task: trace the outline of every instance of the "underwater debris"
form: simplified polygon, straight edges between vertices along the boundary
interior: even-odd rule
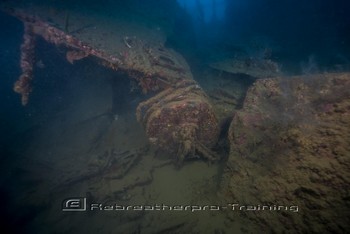
[[[212,110],[211,106],[206,99],[203,91],[192,85],[192,86],[175,89],[168,89],[160,93],[154,97],[140,104],[137,109],[137,118],[145,127],[147,135],[152,139],[152,143],[176,156],[177,163],[180,164],[188,157],[193,157],[196,152],[205,158],[211,161],[219,159],[214,153],[209,149],[214,146],[218,138],[219,131],[217,118]]]
[[[71,64],[75,60],[81,59],[90,55],[94,56],[104,61],[107,61],[107,66],[114,68],[118,67],[121,62],[119,58],[107,55],[104,51],[96,49],[74,37],[55,27],[36,16],[26,14],[23,10],[7,9],[7,13],[16,17],[24,23],[24,40],[21,46],[21,64],[22,74],[17,82],[15,83],[14,90],[22,95],[22,104],[26,105],[29,99],[29,95],[32,90],[31,81],[33,78],[33,67],[35,63],[35,37],[40,36],[48,42],[57,45],[63,45],[70,49],[74,50],[67,53],[67,59]]]
[[[131,39],[127,36],[126,35],[123,39],[124,44],[130,49],[132,48],[131,43]]]
[[[73,64],[74,62],[74,61],[82,59],[88,56],[90,54],[85,53],[84,51],[80,51],[72,50],[73,51],[68,51],[66,54],[66,59],[67,59],[69,63]]]
[[[210,67],[217,70],[235,74],[245,74],[257,78],[263,78],[276,77],[280,75],[280,69],[278,64],[270,59],[261,59],[249,57],[248,58],[236,59],[238,58],[233,59],[229,59],[222,61],[209,64]]]
[[[246,213],[250,220],[255,221],[265,232],[280,233],[287,229],[300,233],[309,232],[323,232],[320,230],[330,230],[334,233],[341,233],[349,228],[349,219],[343,218],[348,216],[349,205],[346,201],[349,195],[350,169],[350,90],[350,73],[326,73],[322,74],[294,77],[286,79],[260,79],[248,90],[243,108],[235,113],[229,130],[230,154],[227,164],[227,183],[223,188],[223,194],[228,194],[227,201],[234,199],[246,201],[250,204],[286,204],[300,207],[300,215],[290,215],[287,210],[282,210],[283,215],[272,215],[262,212]],[[240,168],[234,171],[233,167]]]
[[[26,105],[28,103],[29,97],[30,92],[32,91],[31,84],[33,77],[33,67],[35,63],[35,36],[32,25],[28,23],[24,23],[24,29],[23,42],[21,46],[21,51],[20,66],[22,71],[21,75],[14,85],[14,91],[21,94],[22,105]]]
[[[136,80],[143,92],[153,94],[150,99],[139,104],[137,111],[137,118],[143,125],[152,144],[174,155],[180,164],[187,156],[192,157],[196,152],[213,161],[218,157],[210,149],[217,142],[219,133],[218,122],[206,95],[199,85],[193,80],[191,72],[185,60],[173,50],[165,48],[162,44],[147,42],[136,37],[130,38],[125,36],[123,41],[128,50],[110,54],[106,51],[97,49],[93,46],[82,41],[78,37],[73,36],[33,14],[29,14],[24,10],[11,9],[6,12],[24,22],[28,30],[26,35],[30,40],[25,41],[29,48],[23,51],[24,71],[24,75],[16,84],[16,91],[22,93],[22,103],[26,104],[31,90],[30,83],[32,76],[33,57],[32,36],[37,35],[43,37],[46,41],[55,45],[63,45],[69,50],[66,55],[67,60],[71,63],[77,60],[90,56],[97,58],[99,63],[114,70],[120,71],[126,74],[132,79]]]

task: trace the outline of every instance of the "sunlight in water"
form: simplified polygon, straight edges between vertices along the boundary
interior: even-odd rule
[[[180,5],[196,20],[198,20],[203,21],[207,23],[211,21],[216,21],[221,20],[224,18],[226,1],[224,0],[177,0]]]

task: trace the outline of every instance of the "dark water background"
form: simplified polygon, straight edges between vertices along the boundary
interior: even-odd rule
[[[183,35],[184,40],[175,37],[170,39],[175,43],[190,44],[189,48],[197,48],[196,52],[202,55],[202,60],[210,56],[218,57],[237,52],[235,46],[248,44],[255,39],[258,46],[272,47],[272,57],[288,65],[293,62],[292,67],[297,69],[301,62],[308,62],[310,55],[314,58],[313,62],[321,68],[340,63],[348,63],[349,44],[350,38],[348,27],[350,23],[349,16],[346,9],[349,9],[349,2],[344,0],[334,1],[321,0],[301,1],[250,0],[246,1],[221,1],[209,1],[209,8],[213,9],[212,2],[226,5],[223,18],[219,19],[213,18],[207,22],[203,22],[200,17],[192,17],[193,24],[188,23],[191,17],[183,13],[176,22],[177,35]],[[255,56],[258,48],[251,48],[247,55]],[[201,1],[197,1],[198,3],[192,11],[201,11]]]
[[[177,2],[172,0],[156,1],[135,0],[130,2],[105,0],[95,1],[58,1],[54,2],[63,6],[73,4],[78,11],[83,7],[102,11],[106,5],[109,9],[123,5],[131,5],[139,10],[154,8],[160,9],[172,7],[172,14],[157,20],[168,23],[169,31],[166,46],[174,48],[187,59],[197,81],[205,86],[201,71],[208,63],[235,56],[259,57],[265,48],[271,48],[270,58],[281,64],[282,71],[287,74],[301,74],[325,71],[345,71],[350,65],[350,2],[345,0],[328,1],[324,0],[295,1],[259,0],[193,1],[195,7],[189,10],[180,6]],[[112,84],[113,75],[105,69],[93,68],[93,63],[86,62],[71,66],[54,46],[38,40],[38,53],[45,67],[36,66],[35,71],[34,88],[28,106],[22,108],[19,96],[11,90],[20,73],[19,60],[23,29],[22,22],[1,12],[0,17],[1,36],[0,41],[0,150],[2,179],[0,184],[1,218],[0,225],[9,226],[15,231],[23,231],[23,227],[29,224],[42,207],[34,210],[17,203],[16,197],[21,195],[22,182],[15,179],[17,172],[10,169],[22,155],[15,154],[31,137],[30,132],[50,121],[56,113],[70,106],[70,101],[88,74],[105,75],[104,82]],[[215,8],[215,4],[224,4],[223,15],[219,16],[209,12]],[[211,16],[204,20],[204,12],[208,12]],[[114,84],[118,92],[118,86],[124,83]],[[133,97],[127,102],[134,102]],[[117,111],[124,107],[116,107]]]

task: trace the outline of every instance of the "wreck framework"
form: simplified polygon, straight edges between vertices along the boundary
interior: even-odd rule
[[[205,93],[193,78],[189,67],[184,58],[173,50],[165,47],[163,43],[148,41],[138,37],[120,36],[118,53],[110,53],[106,50],[98,48],[86,42],[44,19],[25,9],[6,8],[5,12],[17,18],[24,23],[24,38],[21,48],[21,64],[22,74],[14,85],[14,91],[21,95],[23,106],[29,102],[29,96],[32,91],[33,69],[35,62],[35,47],[36,37],[41,37],[49,43],[67,48],[66,58],[70,63],[88,57],[93,57],[101,64],[116,71],[125,73],[132,79],[136,80],[143,93],[153,93],[152,97],[138,105],[136,112],[138,121],[143,125],[151,143],[161,149],[172,154],[180,164],[187,157],[193,156],[197,153],[209,160],[215,160],[219,157],[210,150],[217,142],[219,131],[217,119]]]

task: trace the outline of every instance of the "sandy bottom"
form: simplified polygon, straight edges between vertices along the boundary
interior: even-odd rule
[[[237,219],[227,218],[227,211],[208,210],[210,205],[215,207],[226,205],[218,192],[224,162],[211,165],[202,160],[187,161],[181,168],[176,168],[172,160],[172,156],[157,151],[149,145],[142,126],[136,121],[135,108],[139,101],[138,97],[130,97],[127,110],[118,114],[111,111],[113,103],[111,80],[116,78],[115,74],[97,66],[89,66],[88,61],[82,61],[75,65],[57,64],[61,69],[56,70],[49,65],[36,71],[37,85],[30,104],[17,121],[17,130],[12,133],[7,149],[7,156],[2,167],[1,183],[6,188],[10,206],[16,207],[9,212],[9,216],[14,217],[13,229],[37,233],[50,233],[54,232],[75,233],[174,233],[182,232],[193,233],[217,233],[240,232],[247,222],[237,215]],[[64,203],[68,198],[87,198],[86,212],[62,211]],[[125,206],[141,206],[157,209],[156,204],[164,210],[144,210],[140,211],[116,210],[116,205]],[[106,211],[103,207],[111,205],[113,210]],[[207,209],[198,211],[191,210],[193,205],[195,209]],[[56,71],[52,76],[46,73]],[[58,85],[64,81],[66,85]]]

